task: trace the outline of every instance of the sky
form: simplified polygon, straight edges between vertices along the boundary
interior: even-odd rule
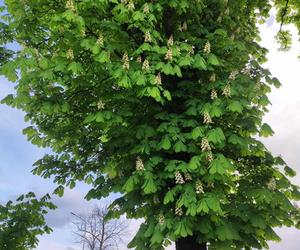
[[[299,76],[300,62],[297,56],[300,55],[300,47],[296,36],[294,36],[294,42],[291,51],[287,52],[280,52],[277,50],[278,46],[274,41],[274,37],[279,27],[273,22],[273,18],[270,18],[267,24],[261,27],[262,41],[262,45],[269,49],[268,57],[269,61],[265,66],[269,68],[274,76],[278,77],[283,85],[280,89],[274,89],[269,96],[272,104],[269,108],[270,112],[264,118],[271,126],[275,132],[274,136],[263,140],[266,146],[276,155],[281,155],[289,165],[299,172],[299,175],[292,179],[294,183],[300,185],[300,113],[298,109],[300,108],[300,93]],[[35,147],[26,141],[26,137],[22,133],[22,129],[29,125],[23,121],[23,113],[19,111],[0,104],[0,203],[15,198],[20,194],[33,191],[40,195],[53,192],[54,186],[50,179],[46,180],[31,174],[32,164],[37,160],[48,150]],[[72,229],[71,225],[72,217],[71,212],[78,213],[87,213],[98,202],[87,202],[83,198],[88,189],[87,185],[81,184],[72,190],[67,190],[63,198],[54,197],[54,202],[58,207],[58,209],[49,213],[47,217],[47,222],[54,230],[53,234],[40,237],[40,245],[36,250],[77,250],[81,249],[79,245],[75,244],[75,239],[72,233]],[[299,249],[300,241],[300,231],[293,229],[282,228],[277,230],[283,240],[279,243],[271,243],[270,250],[280,250],[284,249],[295,250]],[[0,99],[13,92],[13,84],[0,76]],[[126,240],[128,242],[138,227],[139,222],[135,221],[128,221],[129,234]],[[296,34],[296,30],[292,29],[294,34]],[[125,245],[121,250],[126,249]]]

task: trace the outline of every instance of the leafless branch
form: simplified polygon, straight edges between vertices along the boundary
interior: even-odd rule
[[[86,216],[71,213],[74,217],[74,221],[72,222],[74,226],[74,230],[73,232],[77,239],[76,242],[82,245],[84,250],[87,245],[87,249],[92,250],[100,250],[111,249],[109,250],[118,249],[119,244],[123,243],[123,239],[127,233],[127,223],[122,220],[112,220],[106,221],[105,218],[108,212],[108,208],[96,206],[91,213]]]

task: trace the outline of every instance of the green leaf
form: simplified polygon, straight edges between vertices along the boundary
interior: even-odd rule
[[[199,228],[200,232],[204,234],[208,234],[212,229],[211,225],[210,220],[206,218],[202,218],[198,226],[199,226]]]
[[[164,90],[163,92],[163,96],[169,101],[173,100],[172,99],[171,94],[168,90]]]
[[[181,57],[179,61],[179,66],[183,67],[184,66],[190,66],[192,62],[192,58],[189,56],[184,56],[186,57]]]
[[[171,64],[169,63],[165,64],[164,64],[162,68],[162,72],[166,75],[174,75],[175,73]]]
[[[186,152],[187,150],[187,148],[185,144],[180,140],[179,140],[175,143],[174,147],[173,147],[176,153],[182,152]]]
[[[250,217],[250,220],[253,226],[257,227],[261,229],[265,229],[267,226],[266,222],[265,221],[262,216],[258,215],[254,215]]]
[[[261,129],[259,135],[265,137],[271,136],[275,133],[274,132],[268,124],[264,123],[261,127]]]
[[[92,175],[88,175],[85,179],[85,183],[89,185],[93,183],[93,176]]]
[[[220,117],[222,115],[222,111],[221,108],[215,105],[212,105],[210,110],[209,113],[212,118],[215,117]]]
[[[213,143],[215,144],[219,144],[225,141],[225,136],[221,128],[216,128],[218,129],[213,129],[208,132],[207,137],[208,141]]]
[[[215,56],[217,55],[215,55],[211,53],[212,54],[209,54],[208,58],[208,62],[210,65],[219,66],[220,64],[220,63],[217,57]]]
[[[76,74],[80,73],[83,69],[80,63],[73,62],[69,65],[68,70],[69,70]]]
[[[179,77],[182,77],[182,74],[179,66],[175,65],[173,69],[174,73],[175,74]]]
[[[163,204],[165,205],[169,203],[174,201],[174,194],[172,190],[171,190],[167,192],[164,198]]]
[[[188,167],[190,170],[194,170],[201,166],[201,161],[200,163],[201,158],[198,156],[193,156],[190,161],[188,165]]]
[[[103,51],[99,54],[99,55],[95,57],[95,60],[101,63],[106,63],[110,61],[110,57],[109,52]]]
[[[16,82],[18,79],[17,73],[14,66],[15,64],[12,62],[8,62],[2,66],[1,69],[0,73],[4,75],[8,80],[12,82]]]
[[[229,162],[223,155],[219,154],[217,158],[212,161],[209,167],[209,173],[212,174],[217,174],[217,173],[221,175],[225,174],[230,167],[231,167],[231,164]]]
[[[221,212],[221,209],[219,200],[215,197],[208,197],[210,198],[206,198],[206,204],[208,205],[209,209],[210,209],[215,212]]]
[[[209,209],[205,199],[202,199],[199,204],[197,208],[197,212],[200,213],[202,212],[207,213],[209,212]]]
[[[64,194],[64,187],[61,185],[59,186],[55,189],[53,193],[59,196],[60,197],[62,197]]]
[[[130,176],[124,185],[123,185],[122,189],[126,192],[128,193],[134,190],[135,188],[135,186],[137,183],[136,177],[132,176],[131,177]]]
[[[201,127],[198,127],[194,128],[191,134],[192,139],[196,140],[197,139],[200,137],[203,137],[204,133],[203,135],[203,129]]]
[[[160,231],[158,230],[154,230],[154,232],[152,236],[150,242],[151,240],[151,244],[156,244],[154,243],[161,244],[164,238],[164,237]]]
[[[238,144],[242,144],[242,142],[239,136],[238,136],[234,134],[233,134],[229,136],[228,141],[230,143],[236,145]]]
[[[160,144],[160,148],[167,150],[169,150],[171,148],[171,144],[170,140],[168,136],[165,136],[161,142]]]
[[[95,116],[95,121],[98,122],[104,122],[105,121],[104,114],[102,112],[98,112]]]
[[[146,81],[146,78],[142,72],[138,71],[136,71],[133,76],[133,81],[138,85],[145,85]]]
[[[1,104],[3,104],[12,105],[14,100],[14,96],[11,94],[8,95],[4,98],[1,100]]]
[[[144,20],[145,16],[145,14],[144,13],[139,11],[135,11],[132,17],[133,19],[133,20],[137,21],[141,21]]]
[[[160,91],[158,87],[150,87],[149,89],[148,87],[148,92],[151,97],[156,98],[154,99],[160,98]]]
[[[239,240],[240,238],[239,234],[238,233],[230,224],[224,224],[223,226],[217,227],[216,231],[217,237],[218,239],[222,241],[229,240]]]
[[[230,111],[235,112],[242,113],[243,109],[243,107],[240,102],[236,101],[233,101],[229,104],[228,108]]]
[[[157,186],[155,184],[154,180],[152,178],[148,178],[143,186],[144,193],[146,194],[155,193],[157,190]]]
[[[197,54],[194,59],[193,67],[194,65],[194,67],[202,70],[206,70],[207,69],[205,59],[198,54]]]
[[[295,177],[296,175],[296,171],[295,171],[291,168],[287,166],[285,166],[284,169],[286,175],[290,177]]]

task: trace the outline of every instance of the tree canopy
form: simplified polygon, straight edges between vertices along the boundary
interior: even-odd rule
[[[34,193],[31,192],[27,194],[19,196],[14,204],[11,200],[4,205],[0,205],[0,248],[10,250],[29,250],[37,247],[38,243],[38,236],[42,235],[46,233],[48,234],[52,232],[52,229],[46,225],[45,218],[44,216],[48,213],[49,210],[57,208],[50,202],[49,203],[50,196],[46,195],[39,199],[37,199]]]
[[[38,146],[51,148],[53,153],[46,155],[35,163],[33,173],[46,178],[53,177],[58,186],[55,193],[62,195],[65,186],[73,188],[78,180],[93,185],[85,198],[90,199],[99,199],[113,193],[119,193],[119,197],[110,205],[110,217],[116,217],[126,213],[129,218],[145,218],[144,222],[129,247],[140,249],[161,249],[172,241],[178,241],[191,236],[199,243],[209,243],[211,249],[233,249],[268,248],[268,241],[280,240],[273,228],[281,226],[299,226],[300,210],[291,203],[300,198],[299,188],[288,179],[296,174],[281,157],[274,156],[257,137],[274,135],[271,127],[262,121],[270,103],[267,95],[273,86],[279,87],[280,83],[262,64],[266,62],[267,50],[260,45],[259,23],[265,23],[273,6],[276,10],[277,20],[281,25],[277,38],[283,51],[291,46],[291,35],[283,28],[287,24],[294,24],[300,30],[300,2],[296,0],[148,0],[26,0],[20,1],[6,0],[2,15],[1,31],[8,35],[0,37],[2,47],[14,42],[20,46],[1,66],[1,74],[16,83],[16,94],[9,95],[2,102],[26,112],[25,119],[33,124],[23,131],[32,143]]]

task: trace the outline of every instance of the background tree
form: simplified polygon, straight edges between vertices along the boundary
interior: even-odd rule
[[[47,226],[45,220],[44,216],[47,214],[49,209],[55,209],[55,206],[49,201],[50,197],[48,194],[40,199],[36,198],[34,193],[28,193],[28,194],[20,196],[14,204],[11,200],[5,205],[0,205],[0,249],[13,250],[27,250],[34,249],[38,244],[38,236],[42,235],[46,233],[48,234],[52,232],[52,229]]]
[[[257,22],[264,23],[273,5],[277,11],[277,19],[282,25],[277,37],[283,49],[288,49],[291,41],[289,33],[282,28],[290,22],[300,28],[300,2],[296,0],[158,0],[154,1],[136,0],[54,0],[29,0],[23,1],[5,0],[8,14],[2,14],[8,36],[0,40],[4,45],[15,41],[23,47],[1,67],[1,73],[11,80],[17,82],[16,93],[5,98],[2,102],[27,112],[25,119],[33,124],[23,131],[34,145],[52,148],[53,154],[46,155],[35,164],[34,173],[47,178],[52,176],[58,185],[55,193],[62,195],[65,186],[74,187],[77,181],[84,181],[94,186],[87,195],[88,199],[105,197],[114,192],[120,193],[120,197],[111,204],[109,216],[116,217],[126,213],[129,218],[145,218],[144,222],[129,247],[140,249],[161,249],[172,241],[176,241],[177,249],[207,249],[208,242],[211,249],[235,249],[268,248],[267,242],[280,239],[272,229],[279,226],[299,226],[299,210],[290,202],[300,198],[299,188],[291,183],[287,176],[294,176],[295,172],[287,166],[282,158],[273,156],[256,137],[273,135],[273,130],[261,120],[270,102],[267,96],[273,86],[279,87],[280,83],[262,64],[266,62],[267,50],[259,45],[260,36]]]
[[[128,234],[127,230],[128,226],[124,220],[117,219],[111,220],[106,220],[106,218],[108,211],[107,207],[102,207],[96,206],[91,213],[85,216],[79,215],[72,213],[75,217],[73,224],[75,227],[74,235],[75,234],[77,238],[79,243],[83,246],[83,249],[96,250],[109,250],[118,249],[119,246],[124,243],[124,237]]]

